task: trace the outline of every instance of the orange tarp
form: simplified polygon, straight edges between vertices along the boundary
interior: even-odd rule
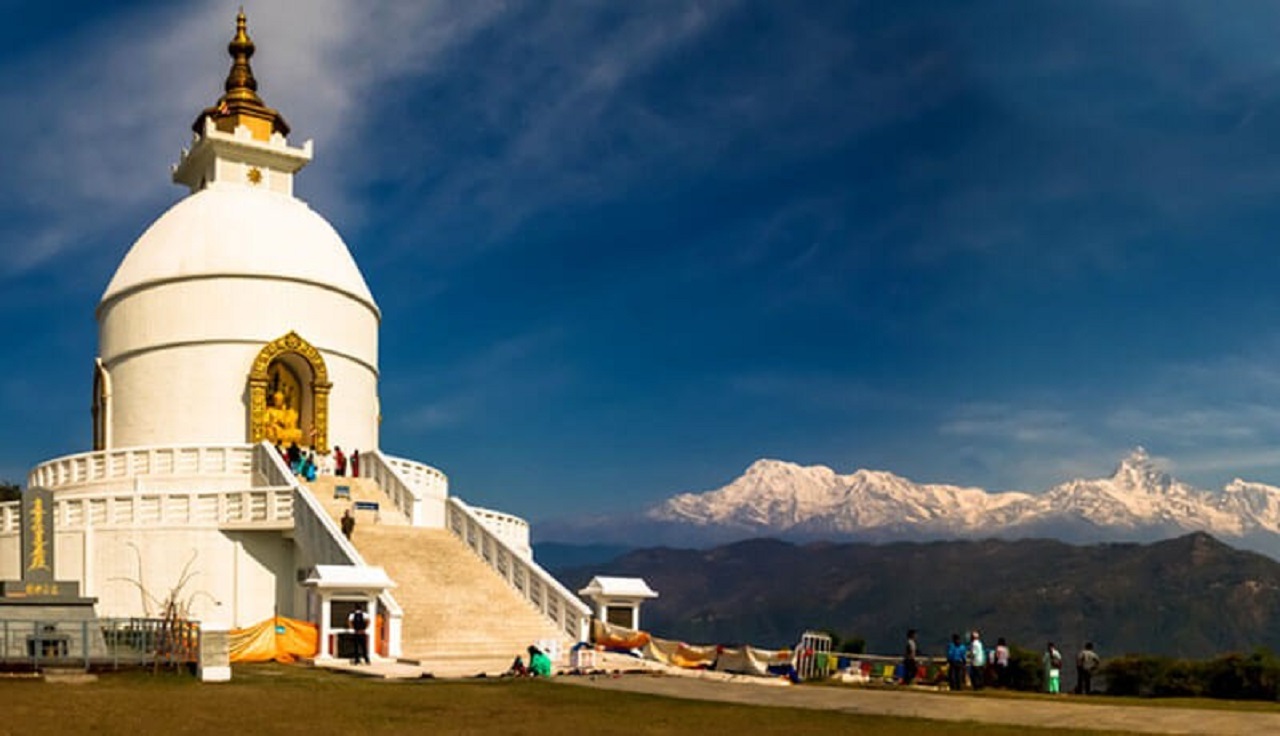
[[[312,657],[318,652],[318,631],[313,623],[281,617],[276,617],[245,628],[231,630],[230,635],[230,659],[231,663],[276,661],[281,662],[293,662],[302,657]]]
[[[598,645],[610,649],[640,649],[650,642],[650,636],[647,632],[630,629],[610,624],[596,619],[593,623],[594,642]]]

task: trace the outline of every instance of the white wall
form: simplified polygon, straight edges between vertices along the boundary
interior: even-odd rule
[[[18,580],[21,576],[21,556],[20,535],[17,531],[8,533],[0,534],[0,580]]]
[[[172,444],[245,442],[248,428],[247,379],[254,358],[265,344],[293,330],[322,352],[331,381],[329,434],[331,442],[353,449],[378,447],[377,400],[378,318],[365,304],[343,294],[311,284],[273,279],[214,277],[157,284],[106,304],[100,315],[100,352],[113,384],[111,434],[113,447]]]
[[[86,565],[91,569],[82,582],[82,594],[98,597],[98,615],[108,617],[159,615],[158,602],[151,600],[144,606],[142,589],[161,602],[179,585],[189,562],[190,576],[178,598],[189,603],[193,618],[238,627],[253,624],[272,616],[278,607],[280,614],[293,616],[295,579],[293,543],[278,532],[221,532],[216,529],[122,529],[59,533],[58,579],[81,579]],[[62,554],[62,536],[83,537],[91,534],[89,558]]]

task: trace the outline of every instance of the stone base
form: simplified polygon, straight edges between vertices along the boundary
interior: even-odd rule
[[[9,600],[36,599],[48,600],[53,599],[72,602],[97,599],[84,599],[79,596],[79,583],[75,581],[51,581],[6,580],[0,582],[0,599]]]
[[[232,680],[232,674],[230,666],[207,667],[201,666],[199,674],[201,681],[206,682],[226,682]]]
[[[230,634],[226,627],[218,625],[206,625],[201,632],[198,671],[199,679],[204,682],[221,682],[230,681],[232,676],[230,664]]]
[[[6,597],[0,599],[0,659],[10,660],[57,661],[105,658],[108,654],[105,640],[97,621],[94,598],[65,599]]]

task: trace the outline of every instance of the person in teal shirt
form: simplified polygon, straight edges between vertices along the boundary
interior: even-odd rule
[[[529,671],[532,676],[539,677],[551,677],[552,673],[552,663],[548,656],[535,646],[528,646],[529,660]]]

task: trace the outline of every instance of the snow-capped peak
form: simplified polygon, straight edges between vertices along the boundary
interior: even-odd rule
[[[1119,463],[1111,477],[1069,480],[1036,495],[1018,492],[991,493],[982,489],[939,484],[919,484],[890,472],[860,469],[845,476],[823,465],[803,466],[781,460],[763,459],[754,462],[741,476],[717,490],[676,495],[646,512],[651,520],[694,526],[744,530],[759,534],[785,534],[813,536],[875,536],[879,538],[1038,534],[1075,539],[1150,539],[1197,530],[1236,538],[1269,535],[1280,553],[1280,487],[1237,480],[1217,492],[1196,489],[1169,476],[1143,447],[1137,447]]]
[[[1119,463],[1111,479],[1118,490],[1141,493],[1152,495],[1166,493],[1171,487],[1174,481],[1169,475],[1160,470],[1144,448],[1139,445]]]

